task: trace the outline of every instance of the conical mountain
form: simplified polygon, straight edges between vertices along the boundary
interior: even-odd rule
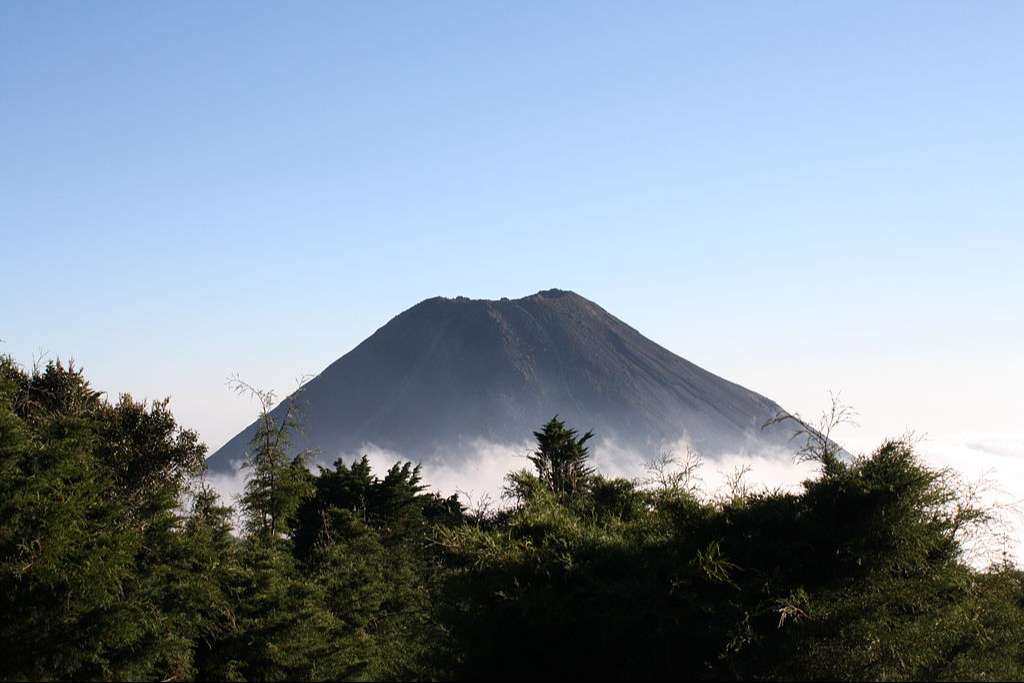
[[[421,461],[443,458],[478,439],[501,443],[520,443],[555,413],[582,430],[593,429],[599,438],[625,449],[653,453],[662,443],[685,437],[706,457],[786,445],[790,432],[779,428],[764,431],[761,427],[781,409],[774,401],[708,372],[658,345],[592,302],[570,291],[548,290],[521,299],[481,300],[433,297],[401,313],[350,352],[338,359],[307,384],[302,393],[304,433],[293,445],[316,448],[325,461],[375,446]],[[209,461],[213,470],[228,470],[242,459],[256,426],[250,425],[216,452]]]

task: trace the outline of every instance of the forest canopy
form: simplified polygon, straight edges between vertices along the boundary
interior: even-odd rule
[[[246,489],[237,501],[223,501],[204,479],[206,448],[194,432],[177,424],[167,401],[143,403],[125,395],[113,401],[92,388],[80,369],[56,361],[31,371],[0,357],[0,651],[0,680],[274,680],[665,679],[1024,680],[1024,573],[1006,559],[979,570],[966,560],[966,545],[991,519],[950,473],[925,466],[909,440],[889,440],[864,457],[839,458],[830,450],[819,452],[820,471],[795,492],[735,488],[726,495],[704,495],[689,476],[695,461],[663,459],[652,478],[642,481],[605,477],[590,464],[589,438],[556,418],[538,428],[532,469],[508,473],[503,507],[468,511],[461,499],[431,492],[416,465],[404,461],[375,473],[366,458],[312,466],[315,456],[290,449],[291,412],[277,422],[264,407],[246,462]]]

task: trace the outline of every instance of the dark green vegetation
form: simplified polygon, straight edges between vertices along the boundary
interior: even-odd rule
[[[53,363],[32,374],[3,359],[0,368],[0,668],[1,679],[476,679],[480,678],[781,679],[1024,679],[1024,574],[1007,564],[976,572],[963,561],[963,538],[986,522],[986,513],[970,505],[947,474],[923,467],[905,441],[886,442],[870,456],[846,463],[820,448],[821,474],[797,493],[743,491],[716,499],[700,498],[685,477],[664,472],[652,485],[601,477],[588,466],[586,440],[554,420],[538,433],[537,471],[508,476],[508,506],[499,512],[469,514],[457,500],[426,493],[417,468],[402,463],[376,476],[365,459],[309,472],[305,456],[288,450],[292,418],[263,420],[250,448],[248,485],[239,502],[240,521],[202,481],[205,449],[193,433],[178,426],[164,403],[106,402],[76,370]]]

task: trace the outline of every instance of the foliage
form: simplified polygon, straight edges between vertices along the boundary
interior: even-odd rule
[[[533,475],[524,471],[509,476],[507,491],[514,508],[488,523],[449,529],[440,536],[451,566],[446,619],[462,649],[461,678],[731,679],[736,678],[917,680],[922,679],[1020,679],[1024,674],[1024,597],[1021,572],[1007,565],[979,573],[963,562],[961,540],[968,529],[987,522],[987,515],[964,499],[949,474],[922,466],[908,441],[888,441],[869,456],[843,461],[824,439],[831,457],[820,458],[822,475],[805,483],[802,492],[750,491],[737,484],[725,497],[700,499],[689,486],[659,484],[643,490],[626,481],[595,478],[589,488],[573,497],[558,496]]]
[[[201,470],[205,449],[192,432],[178,428],[163,401],[148,406],[124,396],[114,405],[105,402],[74,366],[51,361],[42,371],[24,372],[9,359],[0,360],[0,608],[0,679],[85,678],[158,678],[195,675],[191,648],[195,638],[210,627],[201,616],[185,612],[203,589],[205,567],[197,562],[206,552],[200,543],[186,543],[176,506],[186,480]]]
[[[964,543],[991,521],[951,473],[924,466],[908,440],[887,441],[870,455],[850,459],[831,440],[829,425],[801,428],[808,441],[800,456],[819,463],[822,471],[795,492],[751,490],[739,471],[726,495],[706,496],[698,489],[699,456],[663,454],[642,482],[603,477],[588,464],[588,440],[555,418],[538,431],[533,471],[512,472],[506,479],[506,508],[467,514],[459,499],[429,492],[416,465],[399,463],[377,476],[366,458],[309,471],[305,457],[288,446],[299,421],[290,406],[273,410],[273,396],[264,393],[238,519],[202,479],[205,449],[194,433],[177,426],[166,401],[144,404],[125,396],[109,403],[74,366],[55,362],[30,373],[0,358],[0,610],[0,679],[306,680],[453,679],[653,679],[1024,680],[1024,572],[1005,562],[981,572],[965,562]]]
[[[539,480],[552,491],[559,494],[573,495],[583,490],[587,485],[594,471],[588,464],[589,450],[586,444],[594,435],[589,431],[581,437],[577,437],[577,431],[566,426],[564,422],[555,416],[543,426],[541,430],[534,433],[537,443],[537,449],[528,457],[537,470]]]

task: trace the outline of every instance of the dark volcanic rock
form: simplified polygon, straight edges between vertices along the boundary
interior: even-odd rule
[[[303,393],[305,434],[294,446],[318,448],[323,459],[332,460],[340,453],[354,453],[370,443],[416,460],[432,460],[477,437],[497,442],[521,442],[556,412],[581,431],[589,429],[625,448],[653,452],[662,442],[686,436],[705,456],[787,445],[790,429],[761,430],[762,425],[781,409],[773,401],[717,376],[660,347],[589,300],[569,291],[550,290],[517,300],[427,299],[396,317],[309,382]],[[223,471],[242,458],[254,431],[252,424],[210,457],[210,468]]]

